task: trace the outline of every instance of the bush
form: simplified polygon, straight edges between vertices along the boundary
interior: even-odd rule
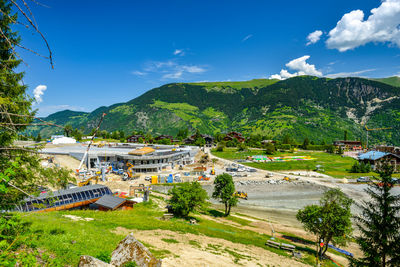
[[[284,150],[290,150],[291,149],[291,145],[289,144],[282,144],[276,147],[279,149]]]
[[[223,152],[224,151],[225,145],[221,143],[219,143],[216,149],[217,152]]]
[[[275,146],[271,143],[267,143],[265,146],[265,154],[270,155],[271,155],[275,153]]]

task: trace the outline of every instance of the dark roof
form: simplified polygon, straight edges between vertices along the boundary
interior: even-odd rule
[[[33,199],[37,200],[40,200],[45,199],[49,197],[60,197],[58,196],[69,194],[83,192],[92,190],[96,189],[105,188],[109,191],[111,192],[106,185],[94,184],[94,185],[90,185],[61,190],[50,192],[42,193],[37,197]],[[26,198],[25,201],[29,201],[32,200],[31,198]]]
[[[94,203],[98,205],[112,210],[116,208],[122,204],[126,201],[127,201],[126,199],[117,197],[112,195],[105,195],[103,196]]]

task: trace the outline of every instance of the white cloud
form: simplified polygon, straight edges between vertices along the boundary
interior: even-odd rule
[[[44,93],[44,91],[48,90],[46,85],[38,85],[34,90],[34,92],[33,90],[35,100],[38,104],[42,102],[42,97]]]
[[[322,31],[318,30],[317,30],[313,32],[308,35],[307,38],[308,41],[306,45],[307,45],[307,46],[315,43],[319,41],[323,33]]]
[[[254,34],[250,34],[246,36],[242,39],[242,42],[244,42],[251,38],[253,35]]]
[[[332,78],[345,77],[359,77],[360,75],[361,74],[374,71],[377,69],[365,69],[367,70],[363,70],[351,72],[343,72],[331,74],[327,74],[326,77]]]
[[[153,74],[154,75],[160,74],[162,79],[179,79],[184,78],[185,74],[199,74],[207,71],[207,69],[201,66],[195,65],[180,64],[175,60],[170,60],[166,61],[151,61],[147,62],[142,70],[136,70],[131,73],[138,76],[143,76]]]
[[[175,55],[179,55],[183,56],[185,54],[183,49],[177,49],[172,53]]]
[[[371,10],[371,15],[364,21],[364,12],[361,10],[354,10],[345,14],[333,29],[328,33],[329,37],[326,43],[328,48],[332,49],[336,49],[342,52],[364,45],[371,42],[380,42],[400,46],[400,0],[383,0],[380,6]]]
[[[302,75],[322,76],[322,72],[318,71],[315,66],[316,65],[309,64],[306,62],[310,57],[309,55],[305,55],[305,56],[295,59],[287,63],[286,67],[297,72],[291,73],[286,69],[282,69],[279,74],[275,74],[270,76],[270,79],[280,79],[280,80]]]
[[[189,66],[181,65],[183,66],[178,66],[178,68],[180,68],[184,71],[191,73],[201,73],[207,71],[203,68],[198,66]]]
[[[137,76],[144,76],[148,73],[145,72],[139,71],[132,71],[132,75],[133,74]]]

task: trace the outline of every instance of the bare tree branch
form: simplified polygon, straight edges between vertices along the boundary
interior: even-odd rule
[[[38,28],[30,18],[24,11],[14,0],[10,0],[15,6],[23,15],[28,21],[30,25],[34,28],[37,33],[39,33],[46,45],[49,52],[49,59],[52,69],[54,69],[53,59],[52,56],[52,52],[46,38],[44,36]],[[26,2],[23,0],[24,4]]]

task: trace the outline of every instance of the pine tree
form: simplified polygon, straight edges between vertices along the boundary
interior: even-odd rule
[[[24,74],[15,71],[21,62],[15,53],[15,47],[19,44],[20,39],[17,33],[13,31],[11,26],[17,22],[17,14],[13,13],[12,5],[10,1],[0,0],[0,25],[2,37],[0,40],[0,113],[0,155],[0,211],[12,210],[26,195],[14,187],[16,187],[31,194],[36,193],[39,185],[44,186],[49,185],[53,187],[58,187],[65,184],[70,175],[66,172],[60,172],[60,170],[51,168],[43,169],[40,164],[41,160],[36,154],[34,149],[22,148],[13,145],[18,138],[18,134],[26,129],[26,125],[32,122],[32,117],[34,114],[31,110],[31,104],[32,100],[26,93],[27,86],[23,84],[22,79]],[[4,246],[2,229],[11,230],[8,228],[17,227],[16,223],[8,223],[14,220],[14,213],[0,212],[0,244]],[[12,240],[12,236],[9,236],[7,241]]]
[[[381,183],[370,183],[366,191],[371,198],[370,202],[364,201],[360,207],[362,211],[360,215],[356,217],[356,222],[361,234],[356,240],[364,254],[363,258],[359,260],[353,260],[353,265],[364,266],[400,266],[400,204],[400,195],[395,195],[392,193],[393,181],[391,177],[393,170],[392,165],[384,164],[379,171]]]

